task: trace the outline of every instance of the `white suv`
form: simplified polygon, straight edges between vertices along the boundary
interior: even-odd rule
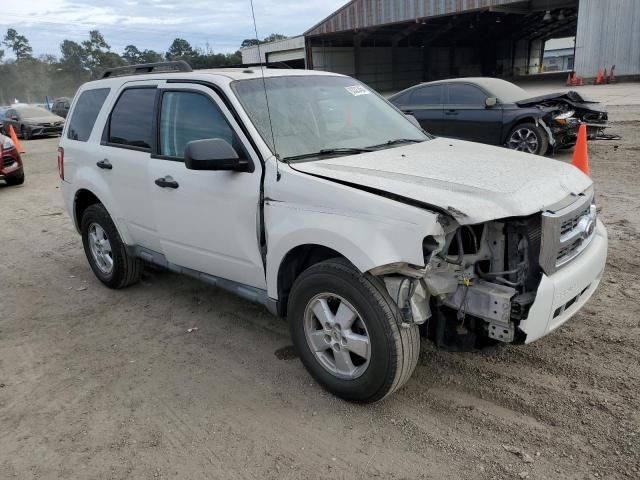
[[[445,349],[468,349],[495,342],[530,343],[567,321],[585,304],[598,286],[606,261],[607,233],[595,214],[593,182],[576,168],[554,160],[479,144],[432,137],[368,87],[349,77],[325,72],[252,68],[193,71],[184,63],[119,68],[81,87],[75,96],[61,142],[58,162],[66,206],[82,237],[86,255],[95,275],[110,288],[122,288],[139,280],[144,261],[195,277],[264,305],[271,313],[288,318],[293,342],[305,367],[328,390],[345,399],[367,403],[381,399],[406,383],[418,362],[421,335]]]

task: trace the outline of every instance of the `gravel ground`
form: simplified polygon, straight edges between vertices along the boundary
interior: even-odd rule
[[[609,259],[602,285],[584,310],[557,332],[527,347],[508,346],[474,353],[442,353],[424,341],[418,368],[406,387],[382,403],[365,406],[352,405],[332,397],[315,384],[290,352],[287,326],[260,307],[186,277],[156,272],[147,273],[141,284],[115,292],[100,285],[87,265],[81,242],[63,208],[56,174],[56,138],[24,142],[27,179],[23,187],[0,188],[0,478],[72,478],[367,479],[640,478],[640,160],[640,108],[621,108],[610,113],[615,122],[610,132],[622,134],[624,140],[590,143],[591,166],[603,219],[610,235]]]

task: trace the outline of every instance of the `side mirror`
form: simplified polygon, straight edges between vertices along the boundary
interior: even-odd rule
[[[240,158],[238,154],[232,146],[225,140],[218,138],[207,139],[191,141],[186,145],[184,155],[185,165],[187,169],[196,170],[227,171],[248,172],[253,171],[252,166],[248,160]]]
[[[491,108],[497,105],[497,98],[493,97],[487,97],[485,101],[485,105],[487,108]]]
[[[15,115],[10,118],[15,121],[19,121],[19,117]]]
[[[415,126],[420,129],[422,129],[422,128],[419,122],[415,117],[413,114],[405,114],[405,115],[410,122]]]

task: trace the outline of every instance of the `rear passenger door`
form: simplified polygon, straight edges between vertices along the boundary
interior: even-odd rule
[[[147,180],[149,164],[154,137],[154,115],[158,81],[138,81],[125,83],[117,93],[104,127],[102,138],[93,166],[109,186],[118,213],[122,218],[134,243],[156,251],[160,249],[153,207],[149,197],[151,192]]]
[[[426,85],[417,87],[410,91],[397,101],[397,105],[405,114],[414,116],[418,121],[423,129],[435,135],[441,135],[444,133],[443,114],[443,103],[442,94],[443,90],[442,85]]]
[[[488,108],[485,103],[488,96],[484,91],[475,85],[455,82],[447,84],[447,97],[444,107],[444,136],[496,145],[500,144],[502,125],[502,109],[500,105]]]
[[[162,85],[158,109],[157,153],[150,162],[147,184],[150,188],[162,251],[169,262],[201,272],[262,289],[266,288],[265,274],[258,239],[261,167],[259,159],[223,101],[211,88],[194,84],[172,84]],[[250,159],[254,166],[254,172],[188,170],[184,163],[184,150],[189,141],[220,137],[232,145],[240,156]],[[167,187],[166,181],[176,182]]]

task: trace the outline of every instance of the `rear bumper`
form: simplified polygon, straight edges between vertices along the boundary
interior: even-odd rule
[[[536,299],[531,307],[527,319],[521,322],[519,327],[526,335],[525,343],[530,343],[553,331],[566,322],[584,306],[597,288],[600,282],[606,262],[608,243],[607,233],[603,224],[598,219],[595,236],[588,247],[573,261],[556,272],[549,276],[543,275],[537,292]]]

